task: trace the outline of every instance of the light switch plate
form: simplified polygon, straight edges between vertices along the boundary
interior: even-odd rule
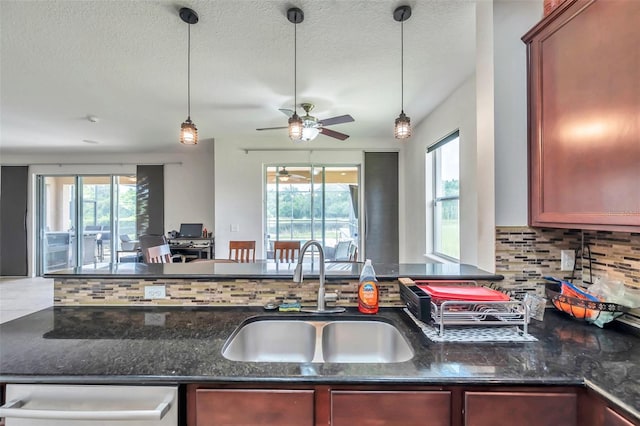
[[[144,286],[144,295],[145,299],[156,299],[165,298],[166,296],[166,290],[164,285],[152,285],[148,286]]]
[[[239,224],[231,224],[230,228],[230,232],[239,232]]]

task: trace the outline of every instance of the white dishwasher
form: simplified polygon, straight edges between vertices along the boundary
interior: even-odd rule
[[[100,385],[54,385],[8,384],[6,388],[6,403],[0,409],[0,418],[5,417],[6,426],[117,426],[178,426],[177,387],[169,386],[122,386]]]

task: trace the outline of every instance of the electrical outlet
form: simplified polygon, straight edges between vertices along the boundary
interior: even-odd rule
[[[165,326],[166,318],[166,314],[164,313],[151,313],[147,312],[144,316],[144,322],[145,326]]]
[[[574,267],[575,261],[575,252],[572,250],[561,250],[561,271],[572,271]]]
[[[164,285],[152,285],[148,286],[144,286],[144,295],[145,299],[154,299],[165,298],[166,296],[166,290]]]

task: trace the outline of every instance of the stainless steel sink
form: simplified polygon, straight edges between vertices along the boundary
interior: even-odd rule
[[[378,321],[336,321],[327,323],[323,328],[322,339],[322,349],[324,361],[335,363],[387,363],[407,361],[414,357],[414,352],[398,329],[389,323]]]
[[[414,352],[400,331],[393,325],[380,319],[366,320],[343,319],[317,320],[313,318],[297,319],[275,319],[268,317],[256,317],[240,325],[229,338],[223,348],[222,353],[225,358],[236,361],[255,362],[320,362],[343,363],[384,363],[403,362],[409,360],[414,356]]]
[[[298,321],[258,320],[246,324],[237,329],[224,345],[223,356],[228,359],[236,361],[275,362],[311,362],[313,358],[316,338],[316,327],[308,322]]]

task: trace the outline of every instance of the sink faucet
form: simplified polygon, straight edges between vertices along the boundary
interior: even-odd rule
[[[325,286],[324,288],[325,280],[325,259],[323,247],[317,240],[309,240],[302,246],[296,267],[294,273],[293,281],[296,283],[302,283],[303,279],[302,264],[306,251],[310,246],[314,246],[318,249],[320,258],[319,261],[319,286],[317,300],[317,309],[302,309],[303,312],[320,313],[333,313],[344,312],[346,308],[339,307],[326,309],[325,304]]]

